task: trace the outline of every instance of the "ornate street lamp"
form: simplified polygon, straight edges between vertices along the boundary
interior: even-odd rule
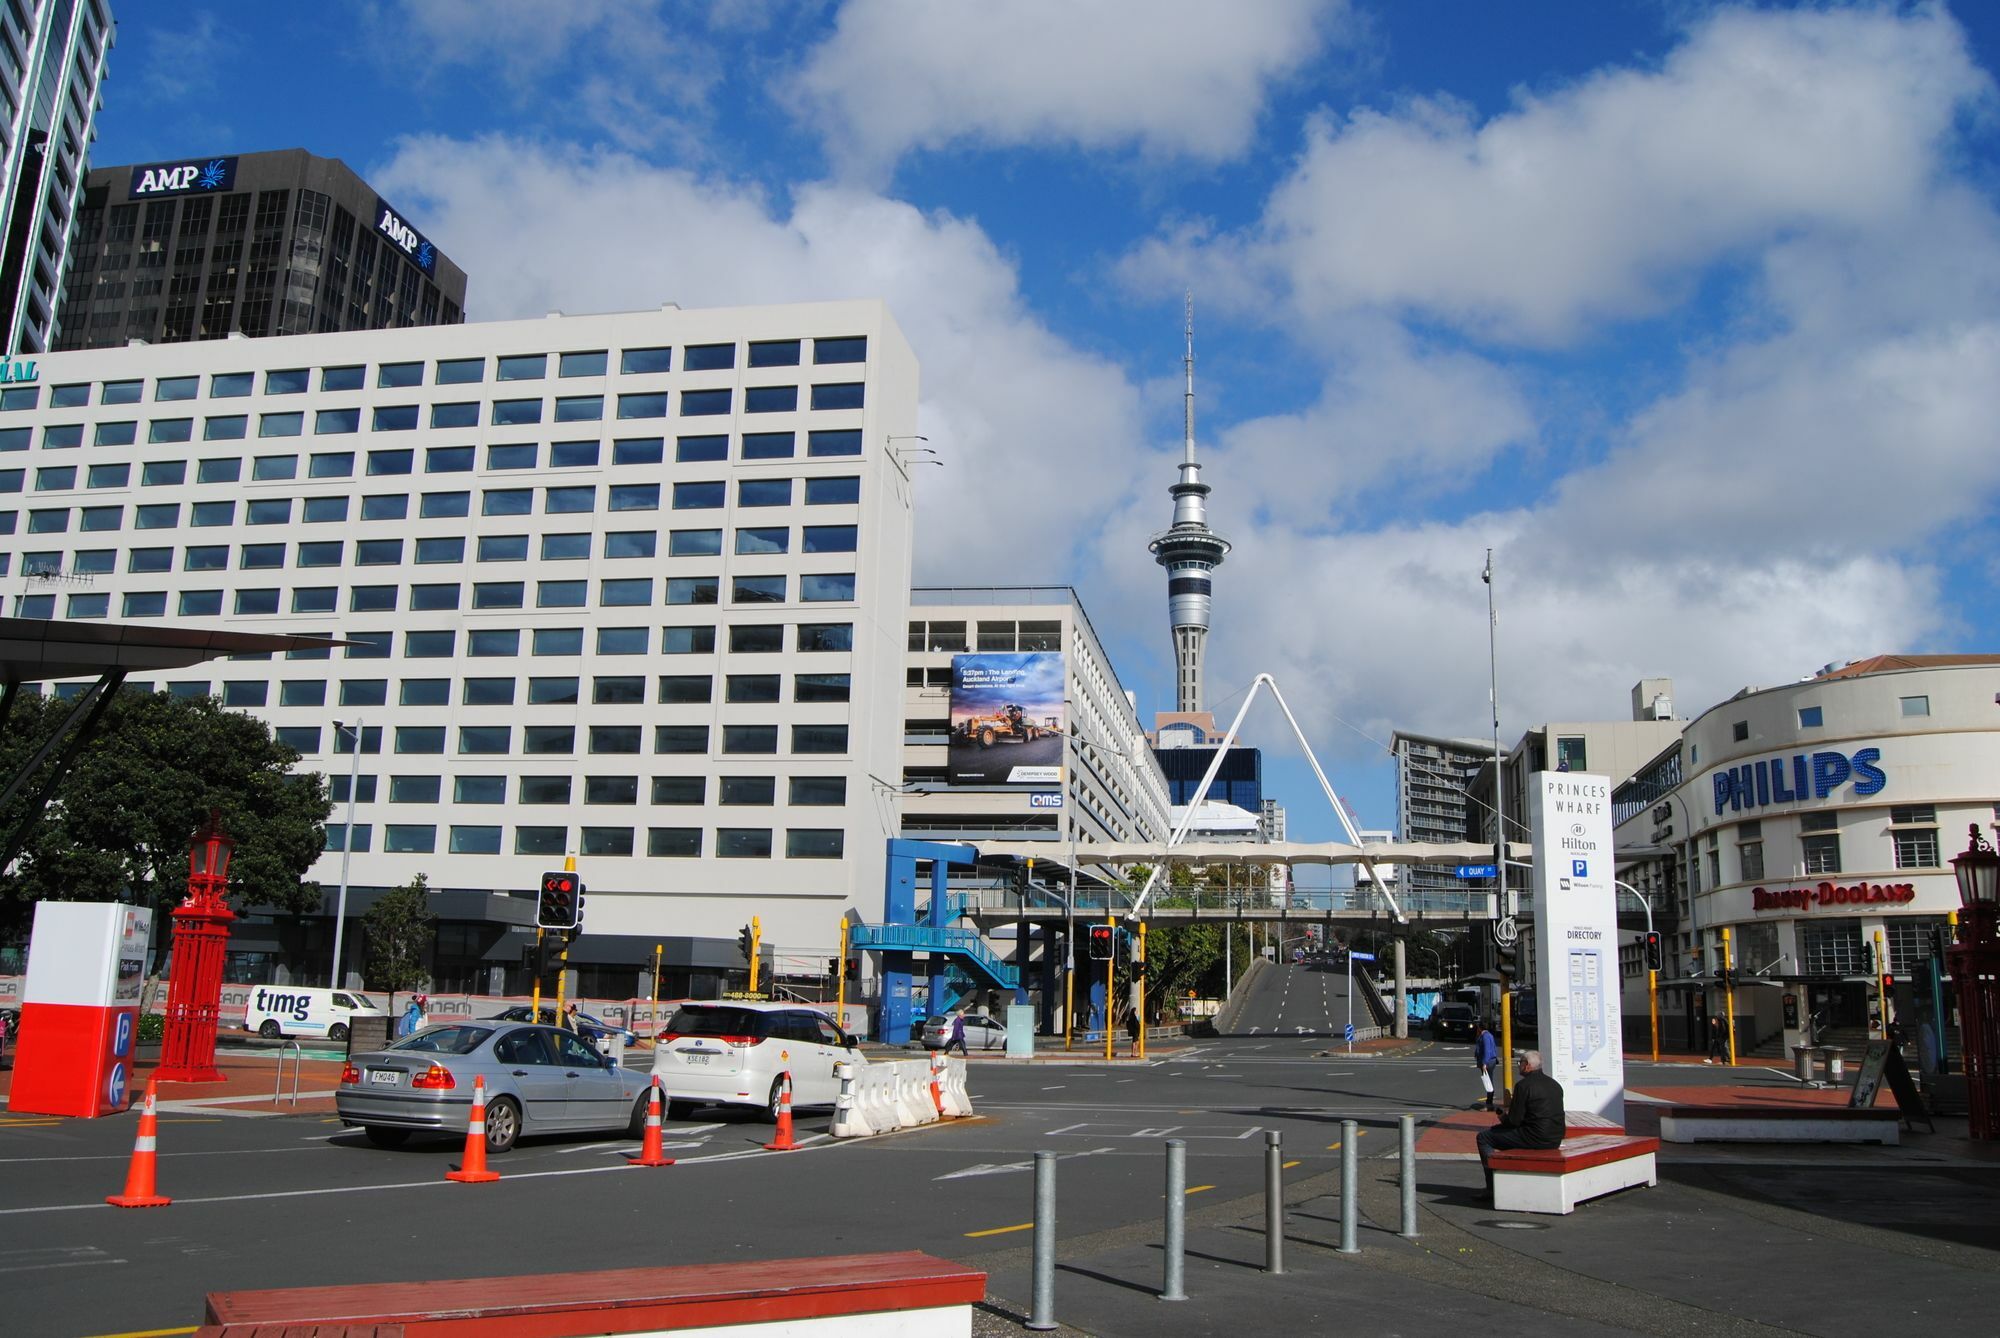
[[[1952,859],[1963,909],[1956,942],[1947,948],[1947,960],[1959,1000],[1961,1042],[1968,1097],[1969,1132],[1973,1138],[2000,1139],[2000,934],[2000,855],[1973,824],[1967,850]]]
[[[180,906],[173,911],[172,965],[161,1064],[156,1076],[160,1081],[217,1082],[224,1080],[214,1062],[223,969],[230,923],[236,918],[226,904],[228,869],[235,842],[220,827],[218,810],[211,809],[206,822],[191,840],[188,890]]]

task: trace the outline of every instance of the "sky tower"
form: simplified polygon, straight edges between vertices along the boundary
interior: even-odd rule
[[[1195,456],[1194,411],[1194,361],[1192,349],[1192,293],[1186,298],[1184,426],[1184,457],[1179,467],[1180,479],[1168,489],[1175,502],[1172,528],[1154,537],[1148,544],[1158,564],[1167,569],[1170,621],[1176,661],[1176,711],[1199,712],[1204,709],[1203,665],[1211,602],[1211,573],[1231,550],[1228,542],[1211,531],[1205,518],[1205,499],[1211,489],[1200,480],[1200,469]]]

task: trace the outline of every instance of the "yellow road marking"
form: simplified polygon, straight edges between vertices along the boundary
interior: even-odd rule
[[[1328,1150],[1337,1150],[1343,1145],[1338,1140],[1328,1145]],[[1358,1138],[1366,1135],[1368,1131],[1364,1129],[1357,1130],[1356,1137]]]
[[[1302,1163],[1296,1159],[1292,1161],[1284,1162],[1281,1169],[1289,1169],[1297,1166]]]
[[[1191,1187],[1185,1190],[1185,1194],[1191,1195],[1215,1188],[1214,1184]]]
[[[964,1233],[965,1238],[978,1238],[1033,1229],[1034,1222]],[[115,1336],[115,1338],[123,1338],[123,1336]]]
[[[167,1338],[171,1335],[185,1335],[198,1332],[197,1326],[187,1326],[185,1327],[164,1328],[141,1331],[132,1331],[115,1334],[97,1335],[93,1338]]]

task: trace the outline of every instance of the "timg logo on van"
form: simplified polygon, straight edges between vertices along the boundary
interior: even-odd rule
[[[307,1021],[312,1002],[311,996],[303,993],[294,993],[259,987],[252,999],[251,1007],[257,1011],[275,1014],[288,1014],[296,1021],[302,1022]]]

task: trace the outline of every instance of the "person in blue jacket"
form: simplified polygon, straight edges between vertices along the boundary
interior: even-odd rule
[[[1473,1045],[1473,1055],[1476,1068],[1481,1072],[1484,1091],[1484,1109],[1494,1110],[1495,1076],[1500,1057],[1498,1042],[1482,1020],[1478,1025]]]

